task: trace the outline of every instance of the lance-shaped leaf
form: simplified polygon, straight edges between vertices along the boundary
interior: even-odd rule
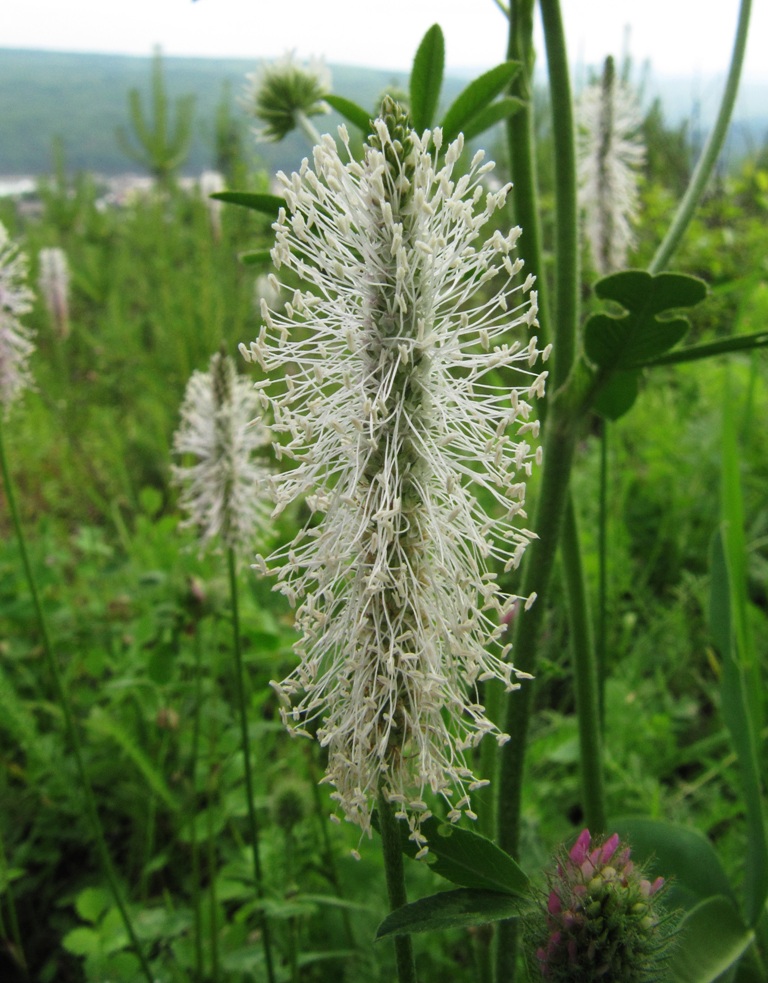
[[[327,95],[323,97],[327,103],[348,121],[355,125],[366,137],[371,131],[371,117],[369,113],[357,104],[343,97],[335,95]]]
[[[410,110],[414,129],[419,133],[431,125],[436,112],[443,80],[445,49],[443,33],[439,25],[435,23],[426,33],[420,44],[415,56],[410,78]]]
[[[520,62],[506,61],[489,70],[470,83],[460,94],[448,109],[441,123],[445,142],[447,143],[455,139],[461,131],[465,133],[467,128],[483,110],[487,109],[492,102],[507,86],[519,71],[521,67]]]
[[[281,207],[285,207],[285,199],[277,195],[230,191],[212,193],[211,198],[238,205],[266,214],[276,220]]]
[[[453,883],[469,888],[488,890],[523,897],[528,896],[530,889],[528,877],[511,857],[491,841],[477,833],[431,817],[421,824],[421,833],[426,837],[429,850],[425,860],[435,872]],[[408,838],[409,830],[404,822],[401,826],[402,849],[409,857],[415,857],[419,847]],[[377,819],[374,815],[374,825],[378,828]]]
[[[461,889],[436,894],[396,909],[379,925],[376,935],[377,940],[390,936],[408,934],[452,928],[473,926],[520,916],[531,908],[530,901],[499,892],[471,889]]]
[[[585,327],[584,343],[587,357],[603,372],[633,369],[669,350],[681,340],[689,328],[688,319],[682,316],[670,316],[669,312],[698,304],[706,296],[706,284],[697,278],[675,273],[663,273],[653,276],[645,271],[631,270],[612,274],[597,282],[594,289],[599,298],[621,304],[625,313],[616,316],[602,313],[591,315]]]
[[[526,105],[524,100],[511,96],[506,96],[496,100],[482,110],[464,125],[463,131],[465,138],[469,140],[479,135],[498,123],[503,121],[515,114]]]

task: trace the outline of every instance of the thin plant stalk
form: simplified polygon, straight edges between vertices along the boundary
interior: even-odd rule
[[[6,896],[9,925],[13,948],[7,944],[17,965],[21,968],[24,980],[30,980],[28,965],[23,946],[16,907],[12,881],[8,879],[3,892]],[[4,842],[0,830],[0,876],[4,881],[8,871],[8,865]],[[7,940],[9,936],[0,904],[0,932],[3,938]]]
[[[544,435],[544,463],[534,526],[539,538],[531,544],[524,561],[521,597],[537,592],[537,604],[516,623],[514,654],[516,667],[527,672],[534,672],[561,524],[569,503],[569,482],[578,428],[578,415],[565,385],[574,363],[578,306],[578,222],[573,111],[564,33],[559,3],[555,0],[541,0],[540,6],[544,27],[550,83],[555,143],[556,233],[557,277],[555,286],[552,339],[554,363],[550,381],[550,399]],[[512,738],[501,750],[497,789],[497,836],[500,847],[513,856],[518,855],[525,750],[533,698],[533,686],[525,685],[507,704],[507,717],[504,729]],[[517,933],[513,920],[499,923],[496,957],[496,982],[503,983],[514,979],[516,970]],[[525,194],[528,189],[518,187],[518,194]]]
[[[536,159],[534,133],[533,87],[533,71],[535,52],[533,41],[533,17],[535,0],[513,0],[511,10],[507,11],[509,22],[507,59],[521,61],[523,68],[510,84],[509,94],[523,100],[522,107],[507,120],[506,131],[510,170],[514,188],[511,200],[514,207],[515,220],[522,228],[527,270],[536,275],[538,298],[538,335],[540,346],[544,347],[550,340],[549,323],[549,289],[544,273],[538,187],[536,175]]]
[[[734,44],[725,87],[714,126],[694,170],[691,180],[670,227],[647,269],[652,274],[657,274],[665,269],[682,238],[706,189],[707,184],[722,149],[736,100],[746,48],[751,10],[751,0],[741,0]]]
[[[53,681],[57,700],[63,715],[66,734],[74,757],[87,817],[95,843],[101,867],[119,912],[131,946],[140,963],[142,972],[148,983],[153,983],[153,974],[137,936],[110,857],[91,784],[86,771],[82,749],[68,697],[53,649],[48,627],[28,553],[4,446],[3,422],[0,418],[0,462],[8,507],[17,539],[24,569],[42,639],[44,656]]]
[[[607,419],[602,421],[602,428],[600,436],[599,503],[598,532],[598,611],[597,634],[595,651],[598,679],[598,692],[601,729],[604,728],[605,709],[604,704],[604,694],[606,674],[607,589],[607,570],[608,464],[609,423]]]
[[[192,878],[192,901],[195,936],[194,940],[195,954],[195,980],[202,979],[204,966],[202,927],[202,906],[200,848],[197,832],[197,777],[200,737],[200,721],[202,705],[202,656],[200,636],[200,626],[198,622],[195,631],[195,667],[194,690],[194,708],[192,724],[192,746],[190,767],[191,789],[191,828]]]
[[[208,893],[211,951],[211,983],[220,983],[220,969],[218,935],[218,904],[216,883],[217,865],[216,836],[214,832],[212,811],[209,807],[206,811],[207,857],[209,886]],[[208,778],[209,790],[213,793],[211,777]]]
[[[568,599],[574,686],[580,749],[580,762],[583,804],[586,827],[599,834],[606,831],[606,813],[603,768],[603,758],[599,703],[598,675],[591,635],[591,628],[578,537],[578,527],[573,498],[569,496],[562,530],[561,555]]]
[[[344,895],[337,869],[335,854],[328,831],[328,824],[321,799],[320,782],[316,775],[316,770],[313,757],[313,748],[308,748],[306,753],[316,819],[322,842],[322,853],[321,860],[323,873],[332,886],[337,897],[343,899]],[[341,907],[341,914],[348,943],[351,949],[355,949],[356,943],[349,911],[346,907]]]
[[[227,551],[232,617],[233,639],[236,673],[236,685],[244,766],[247,809],[253,861],[254,878],[257,896],[260,901],[264,900],[264,887],[259,848],[259,831],[254,802],[254,790],[248,729],[247,701],[246,697],[240,632],[235,551],[232,547],[228,547]],[[260,925],[268,982],[273,983],[275,979],[273,963],[270,930],[266,913],[261,907],[260,912]]]
[[[378,795],[378,810],[386,880],[390,909],[394,910],[406,904],[407,900],[399,822],[395,816],[393,807],[381,789]],[[398,983],[416,983],[416,973],[411,935],[399,935],[394,938]]]

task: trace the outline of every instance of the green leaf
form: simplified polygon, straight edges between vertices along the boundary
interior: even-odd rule
[[[598,297],[618,303],[625,309],[625,314],[617,316],[600,313],[591,316],[585,326],[585,351],[589,359],[602,370],[615,371],[640,367],[647,361],[661,355],[680,341],[689,328],[689,321],[682,316],[659,319],[659,315],[674,309],[689,307],[701,301],[706,296],[706,284],[697,278],[675,273],[664,273],[653,276],[644,271],[630,270],[613,274],[598,281],[594,288]]]
[[[744,531],[744,512],[739,473],[739,458],[732,396],[727,387],[723,397],[722,522],[712,541],[710,621],[713,638],[722,658],[721,708],[738,760],[746,814],[747,838],[745,873],[746,916],[752,926],[761,916],[768,894],[768,846],[763,788],[760,768],[761,754],[758,735],[762,727],[762,672],[750,626],[748,607],[746,562],[747,546]]]
[[[232,191],[212,193],[211,198],[238,205],[266,214],[276,220],[280,209],[285,207],[285,198],[275,195]]]
[[[425,859],[435,872],[453,883],[469,888],[483,889],[510,895],[528,896],[530,888],[528,877],[512,858],[491,841],[477,833],[431,817],[422,823],[421,832],[426,837],[429,849]],[[413,858],[418,851],[417,845],[408,838],[409,832],[406,824],[401,824],[402,851]]]
[[[113,896],[108,890],[98,887],[87,887],[78,894],[75,903],[75,909],[80,918],[95,925],[113,901]]]
[[[83,926],[79,926],[66,933],[62,940],[62,944],[65,949],[75,955],[87,957],[99,952],[101,948],[99,933],[91,928]]]
[[[617,420],[632,408],[639,392],[639,382],[640,370],[619,371],[611,374],[607,381],[599,389],[593,405],[596,412],[610,420]]]
[[[501,93],[518,73],[521,67],[520,62],[506,61],[486,72],[470,83],[459,95],[446,112],[441,124],[445,142],[453,141],[460,132],[465,132],[465,127]]]
[[[527,104],[524,100],[511,96],[506,96],[495,101],[481,111],[469,122],[465,126],[463,130],[465,138],[469,140],[479,135],[498,123],[512,116]]]
[[[376,933],[376,940],[395,935],[403,935],[443,929],[478,925],[519,916],[528,910],[531,903],[504,893],[483,890],[459,889],[437,894],[403,906],[390,913],[379,926]]]
[[[699,360],[738,351],[745,351],[768,346],[768,332],[759,332],[753,334],[736,336],[718,341],[686,348],[660,356],[644,363],[645,367],[652,367]]]
[[[365,137],[371,132],[371,117],[369,113],[357,104],[343,97],[335,95],[327,95],[323,98],[329,105],[361,131]]]
[[[715,896],[706,899],[686,915],[679,926],[670,962],[671,976],[675,983],[711,983],[736,963],[751,943],[755,934],[745,927],[733,905],[725,897]]]
[[[633,858],[643,861],[649,861],[653,876],[662,876],[674,880],[673,889],[682,891],[687,897],[689,906],[713,895],[725,896],[735,902],[735,895],[717,854],[708,839],[693,827],[678,825],[645,817],[621,817],[609,826],[631,845]]]
[[[411,116],[414,129],[419,132],[432,125],[439,99],[443,78],[445,50],[443,33],[439,25],[435,23],[426,33],[420,44],[415,56],[410,78],[410,100]]]

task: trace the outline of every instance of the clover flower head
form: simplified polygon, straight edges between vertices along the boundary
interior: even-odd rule
[[[187,514],[186,525],[199,529],[202,546],[220,539],[226,547],[236,550],[254,550],[266,532],[270,509],[267,497],[269,469],[257,453],[269,444],[270,438],[267,430],[258,417],[258,401],[251,384],[237,373],[232,358],[218,352],[211,360],[208,372],[194,372],[187,385],[181,411],[181,423],[174,437],[173,447],[176,455],[190,455],[196,459],[194,464],[172,466],[173,480],[180,489],[180,505]]]
[[[66,253],[59,247],[49,247],[41,250],[38,257],[39,265],[39,275],[38,279],[39,289],[58,336],[64,340],[69,334],[69,289],[70,281],[69,268]]]
[[[563,854],[551,879],[549,893],[531,933],[535,961],[543,978],[554,983],[589,983],[602,979],[623,983],[647,983],[664,980],[670,935],[662,904],[664,879],[659,877],[651,883],[631,860],[629,847],[622,844],[617,833],[592,845],[591,834],[585,828],[568,854]]]
[[[636,219],[639,205],[638,182],[639,170],[645,159],[645,147],[637,134],[642,122],[642,114],[633,90],[622,79],[617,79],[612,58],[607,58],[601,79],[585,89],[577,105],[577,146],[579,199],[585,218],[585,235],[595,267],[602,276],[625,266],[628,251],[634,243],[633,224]]]
[[[265,125],[256,132],[257,139],[279,142],[297,127],[306,129],[309,117],[330,112],[324,97],[331,89],[331,74],[322,59],[311,59],[305,64],[299,63],[293,53],[288,53],[282,59],[262,64],[257,72],[247,75],[248,86],[243,101],[248,112]]]
[[[485,714],[478,685],[494,678],[514,690],[520,678],[501,643],[504,616],[513,599],[501,597],[495,568],[516,566],[533,534],[517,525],[524,518],[525,481],[539,457],[532,403],[545,389],[536,337],[536,294],[514,251],[521,229],[481,236],[483,227],[503,207],[510,186],[487,193],[482,182],[491,167],[477,153],[467,174],[456,174],[464,138],[443,149],[441,130],[416,134],[395,104],[387,102],[359,162],[353,158],[344,126],[339,131],[342,153],[329,135],[314,149],[314,169],[305,160],[299,173],[279,176],[287,202],[275,225],[274,265],[304,282],[297,290],[274,278],[286,300],[277,311],[262,303],[263,324],[258,339],[240,350],[270,376],[258,385],[263,404],[273,411],[277,454],[293,465],[274,478],[276,513],[305,496],[312,517],[292,542],[259,564],[297,608],[300,666],[275,688],[284,702],[283,719],[296,732],[315,736],[328,751],[327,781],[343,814],[369,834],[373,804],[380,791],[397,804],[416,844],[425,849],[418,823],[429,814],[426,792],[444,796],[451,821],[471,812],[469,792],[480,785],[467,764],[466,755],[486,733],[507,741]],[[493,385],[496,371],[504,378],[503,390]]]
[[[6,415],[24,390],[33,386],[28,366],[28,360],[35,347],[32,341],[33,332],[21,323],[20,319],[32,309],[33,294],[26,284],[28,266],[26,257],[10,239],[4,225],[0,222],[0,402]]]

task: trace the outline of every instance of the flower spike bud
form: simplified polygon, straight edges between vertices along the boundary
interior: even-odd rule
[[[0,400],[4,413],[8,414],[12,405],[32,383],[27,362],[35,347],[32,341],[33,333],[19,320],[32,309],[33,294],[26,284],[28,266],[26,257],[10,239],[4,225],[0,222]]]
[[[69,285],[70,281],[68,264],[66,255],[60,247],[49,247],[41,250],[39,254],[39,288],[59,339],[66,339],[69,335]]]
[[[309,118],[331,111],[322,98],[331,90],[331,75],[325,63],[319,59],[312,59],[305,65],[298,62],[290,52],[281,59],[271,63],[263,63],[256,72],[246,76],[249,84],[243,99],[246,110],[265,125],[255,132],[257,139],[276,142],[282,140],[297,127],[301,128],[312,144],[320,138]]]
[[[628,251],[634,243],[632,227],[637,215],[639,202],[638,189],[639,170],[645,159],[645,149],[637,133],[642,122],[642,116],[634,93],[626,83],[616,77],[613,59],[608,57],[601,80],[589,86],[582,95],[577,107],[577,143],[579,200],[585,219],[585,234],[596,270],[603,276],[625,266]]]
[[[664,879],[660,877],[651,883],[630,858],[630,849],[621,843],[617,833],[594,844],[589,831],[584,829],[569,852],[561,854],[554,873],[549,875],[549,893],[528,925],[528,957],[532,966],[531,977],[559,983],[591,983],[595,980],[610,980],[616,983],[658,983],[667,979],[666,968],[671,936],[669,918],[665,916],[663,902]]]
[[[273,259],[280,272],[282,297],[291,296],[291,272],[303,283],[288,306],[263,310],[264,327],[245,355],[262,366],[271,382],[261,390],[274,412],[273,432],[289,467],[274,478],[278,512],[302,496],[314,512],[310,523],[265,562],[282,592],[295,604],[301,663],[287,679],[273,684],[283,700],[283,721],[297,733],[313,732],[328,752],[327,780],[343,815],[370,834],[372,809],[380,790],[394,802],[419,848],[428,792],[445,798],[452,821],[472,813],[467,792],[476,782],[465,755],[485,733],[504,740],[481,706],[478,682],[493,679],[514,690],[519,674],[505,658],[499,630],[507,604],[494,579],[511,555],[521,554],[533,534],[515,526],[535,449],[517,435],[533,412],[528,398],[539,394],[541,374],[528,346],[534,291],[508,260],[512,239],[482,229],[500,204],[485,207],[480,161],[458,176],[459,141],[439,153],[432,133],[416,134],[398,104],[386,99],[360,162],[353,159],[345,140],[324,136],[298,174],[278,175],[288,202],[277,222]],[[504,389],[494,387],[492,368],[504,372]]]
[[[211,358],[209,372],[195,372],[189,380],[181,410],[181,423],[174,437],[174,452],[178,455],[190,454],[196,458],[196,464],[172,467],[173,481],[180,489],[180,504],[188,517],[185,524],[199,529],[202,546],[219,538],[227,548],[251,551],[267,531],[271,508],[266,492],[271,470],[254,453],[268,446],[270,437],[259,418],[260,398],[250,383],[236,373],[234,363],[229,356],[218,353]]]

